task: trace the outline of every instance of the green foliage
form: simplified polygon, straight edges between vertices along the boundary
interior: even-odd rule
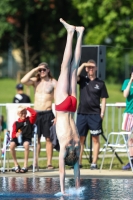
[[[127,73],[133,62],[133,20],[132,15],[133,5],[133,1],[129,0],[81,0],[66,0],[60,1],[56,0],[52,1],[46,0],[23,0],[19,1],[13,0],[5,0],[0,2],[0,52],[7,52],[10,44],[13,49],[17,48],[21,50],[23,63],[22,70],[26,71],[38,65],[42,61],[47,61],[55,71],[59,72],[66,39],[66,31],[63,26],[59,22],[59,18],[61,17],[72,24],[85,26],[85,30],[83,43],[89,45],[106,45],[107,49],[106,61],[107,65],[106,68],[107,80],[112,82],[121,83],[125,77],[130,76]],[[126,58],[128,54],[128,61]],[[58,76],[58,73],[55,75]]]
[[[82,22],[86,29],[84,39],[84,43],[93,45],[95,44],[99,45],[101,44],[107,46],[107,79],[115,82],[119,82],[123,81],[122,75],[124,72],[122,65],[126,63],[128,69],[132,65],[133,61],[133,57],[129,57],[128,61],[125,61],[122,59],[128,54],[133,53],[133,22],[132,13],[133,5],[133,1],[129,0],[118,0],[120,1],[114,0],[87,0],[89,1],[83,0],[73,0],[73,5],[77,8],[78,12],[81,17]]]
[[[60,59],[62,58],[62,49],[64,49],[64,44],[63,42],[64,34],[60,37],[59,31],[64,28],[62,26],[59,22],[59,17],[63,17],[67,20],[68,17],[73,20],[73,15],[77,21],[78,19],[77,12],[71,4],[69,0],[60,1],[56,0],[52,1],[46,0],[23,0],[19,1],[13,0],[6,0],[4,1],[0,1],[0,15],[1,19],[0,26],[0,45],[2,50],[8,49],[9,43],[11,44],[13,48],[19,48],[23,52],[22,57],[24,62],[23,65],[23,70],[28,70],[34,66],[38,65],[38,63],[42,61],[47,60],[47,62],[55,63],[61,63]],[[2,42],[5,38],[4,43]],[[66,31],[65,36],[66,38]]]

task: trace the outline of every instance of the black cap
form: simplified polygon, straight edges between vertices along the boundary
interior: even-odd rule
[[[23,90],[23,85],[21,83],[16,85],[16,89],[21,90]]]

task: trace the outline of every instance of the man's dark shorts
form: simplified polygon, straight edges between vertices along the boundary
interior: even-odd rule
[[[37,118],[35,124],[36,122],[37,128],[38,137],[39,139],[42,135],[47,138],[50,138],[50,127],[51,127],[53,123],[53,119],[55,118],[53,113],[52,110],[47,110],[49,111],[37,111]]]
[[[78,131],[80,136],[85,136],[86,138],[88,131],[89,129],[92,136],[96,136],[102,134],[102,119],[100,115],[98,114],[78,114],[77,117],[77,121],[76,123]]]
[[[23,146],[24,142],[29,142],[29,145],[31,145],[31,139],[28,139],[23,137],[22,140],[22,144]],[[21,145],[18,143],[18,139],[17,138],[13,138],[12,140],[11,138],[11,142],[15,142],[16,146],[17,146]]]

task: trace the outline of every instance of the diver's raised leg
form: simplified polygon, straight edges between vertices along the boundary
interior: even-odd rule
[[[68,96],[69,92],[69,83],[70,85],[69,81],[70,71],[70,66],[72,55],[72,47],[73,37],[75,29],[75,26],[70,25],[67,23],[61,18],[60,17],[60,22],[63,24],[67,31],[67,39],[65,48],[62,62],[61,66],[61,70],[57,85],[56,90],[56,105],[62,103],[60,102],[64,101],[67,96]]]
[[[71,95],[76,97],[77,80],[77,69],[78,69],[81,57],[81,51],[82,39],[84,31],[84,27],[76,27],[77,35],[77,41],[76,45],[73,59],[71,65],[70,80],[70,93]]]

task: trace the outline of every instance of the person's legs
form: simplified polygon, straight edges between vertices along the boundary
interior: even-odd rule
[[[13,140],[11,143],[10,141],[10,149],[11,153],[14,163],[15,166],[14,169],[15,172],[18,173],[20,172],[20,167],[17,161],[15,148],[16,148],[17,145],[16,144]]]
[[[133,115],[128,113],[124,113],[123,115],[122,130],[124,130],[128,132],[130,130],[132,130],[133,126],[132,128],[132,123],[131,122],[133,119]],[[133,164],[133,147],[131,147],[133,144],[133,139],[130,139],[130,135],[128,135],[128,139],[127,137],[128,141],[129,153],[132,164]],[[131,169],[130,162],[128,162],[124,167],[123,165],[122,169],[125,170]]]
[[[78,114],[77,117],[76,125],[79,133],[80,139],[80,151],[79,162],[81,168],[82,166],[82,158],[84,149],[85,141],[87,134],[89,128],[87,124],[87,115]]]
[[[24,156],[24,168],[26,168],[27,170],[28,165],[29,151],[29,142],[27,141],[25,141],[23,145],[25,149]]]
[[[38,167],[38,161],[40,153],[41,147],[41,139],[42,138],[38,137],[38,142],[37,147],[36,158],[35,167]]]
[[[99,136],[92,136],[93,146],[93,158],[92,165],[95,164],[96,166],[98,157],[99,152],[100,144]]]
[[[51,141],[50,138],[46,138],[46,147],[47,161],[47,166],[49,169],[53,169],[52,164],[52,160],[53,150],[53,146]],[[38,161],[41,149],[41,138],[38,138],[37,153],[36,158],[36,162],[35,166],[38,167]]]
[[[81,57],[81,50],[82,40],[84,29],[84,27],[76,27],[77,35],[77,41],[76,45],[73,59],[71,65],[70,77],[70,81],[69,94],[75,97],[77,96],[76,92],[77,84],[77,69],[79,66],[80,61]]]
[[[66,23],[63,19],[60,19],[60,22],[63,24],[67,31],[67,38],[66,45],[65,49],[61,66],[61,70],[59,78],[57,83],[56,90],[56,105],[60,104],[61,102],[65,100],[68,95],[69,89],[69,80],[70,68],[70,64],[72,56],[72,45],[73,37],[75,29],[75,26],[70,25]]]
[[[41,137],[43,132],[42,127],[42,123],[43,125],[42,120],[42,116],[43,116],[41,111],[37,111],[37,116],[35,124],[36,124],[37,128],[37,143],[36,154],[35,167],[39,168],[38,167],[38,164],[39,158],[41,147]],[[33,168],[32,164],[29,168]]]
[[[133,139],[131,137],[130,139],[130,135],[128,136],[129,138],[128,145],[129,147],[129,151],[130,157],[133,157]],[[133,133],[132,132],[132,134],[133,134]]]
[[[51,169],[54,167],[50,166],[52,162],[52,160],[53,148],[52,143],[50,139],[50,128],[53,124],[53,122],[52,122],[54,118],[55,118],[53,113],[52,110],[48,110],[46,111],[42,111],[38,112],[38,118],[37,122],[38,138],[37,153],[35,166],[38,168],[38,161],[41,149],[41,140],[42,136],[45,138],[46,144],[47,163],[47,167],[49,164],[49,169]]]
[[[133,140],[131,137],[130,139],[130,135],[128,135],[129,138],[128,141],[129,153],[132,165],[133,165]],[[131,168],[130,163],[131,162],[128,163],[124,166],[122,168],[123,170],[127,170]],[[133,134],[133,133],[132,132],[132,134]]]
[[[17,161],[15,148],[16,146],[15,142],[11,142],[10,145],[10,149],[11,153],[14,163],[15,167],[19,166],[18,165],[18,162]]]
[[[97,169],[97,162],[100,146],[100,142],[99,135],[102,134],[103,130],[102,129],[102,120],[100,115],[98,114],[88,114],[88,125],[90,130],[91,136],[92,134],[93,150],[93,160],[91,165],[91,169]]]
[[[48,169],[53,169],[52,164],[52,160],[53,150],[53,146],[51,141],[50,138],[46,138],[46,147],[47,161],[47,165]]]

